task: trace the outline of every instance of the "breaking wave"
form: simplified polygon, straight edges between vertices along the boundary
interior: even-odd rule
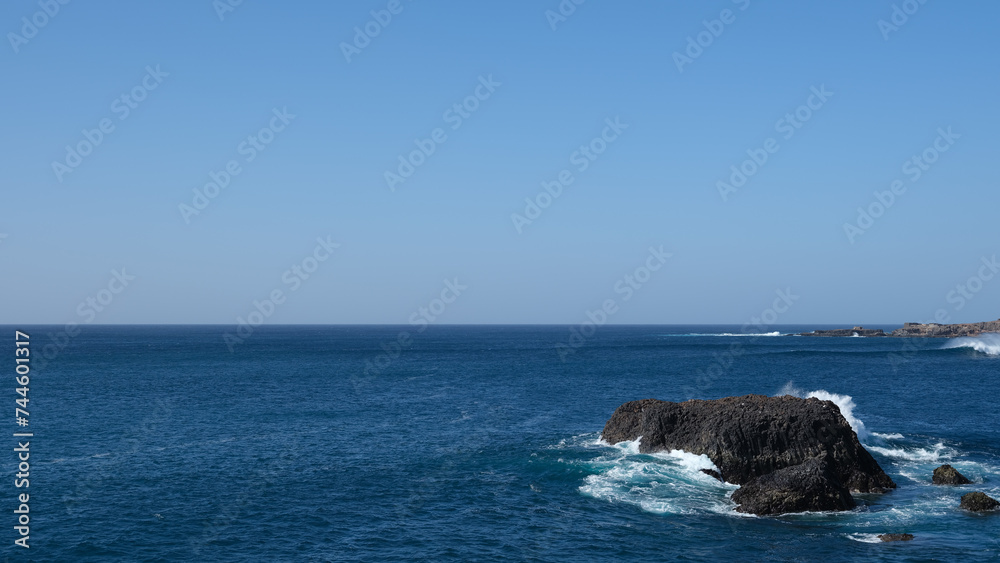
[[[1000,334],[995,333],[991,333],[976,337],[962,337],[951,340],[944,345],[942,349],[970,348],[978,352],[991,356],[1000,356]]]
[[[836,404],[839,408],[842,415],[846,420],[857,435],[859,440],[863,442],[869,438],[871,434],[866,428],[863,422],[854,416],[853,412],[856,405],[851,396],[835,394],[824,390],[818,390],[805,392],[797,388],[790,381],[782,389],[778,395],[790,395],[802,398],[815,398],[830,401]]]
[[[955,452],[948,448],[942,443],[939,442],[927,448],[920,447],[914,448],[907,448],[894,446],[886,447],[866,444],[866,448],[879,453],[889,458],[906,461],[919,462],[931,462],[935,463],[944,460],[952,458]]]
[[[700,470],[705,469],[719,470],[708,457],[677,450],[647,454],[639,453],[639,440],[623,442],[613,445],[599,443],[612,451],[587,463],[589,470],[596,472],[586,477],[579,489],[582,494],[598,499],[637,506],[644,511],[657,514],[693,514],[709,512],[734,516],[745,516],[734,511],[729,495],[737,486],[718,481]]]
[[[712,337],[771,337],[782,336],[782,332],[777,331],[765,333],[692,333],[672,335],[666,335],[669,336],[689,336]]]

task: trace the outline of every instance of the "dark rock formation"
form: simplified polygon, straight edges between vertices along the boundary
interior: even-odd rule
[[[876,536],[884,542],[905,541],[912,541],[915,537],[911,534],[907,533],[896,533],[892,534],[883,534]]]
[[[972,482],[951,466],[946,464],[936,468],[933,472],[932,483],[940,485],[962,485],[969,484]]]
[[[960,507],[964,509],[976,512],[990,511],[995,510],[1000,506],[1000,502],[981,492],[972,492],[962,496],[961,499]]]
[[[857,505],[847,488],[842,484],[826,462],[817,457],[800,464],[780,469],[748,481],[732,495],[732,500],[738,504],[737,511],[761,515],[767,515],[811,511],[838,511],[849,510]]]
[[[912,323],[905,323],[903,328],[894,330],[890,335],[896,337],[963,337],[978,336],[985,333],[1000,332],[1000,320],[988,322],[960,324],[942,324],[930,323],[926,324]]]
[[[800,336],[841,337],[848,337],[856,335],[868,337],[927,337],[936,338],[973,337],[988,333],[995,333],[1000,332],[1000,320],[987,322],[962,324],[912,323],[904,323],[904,326],[887,334],[882,329],[865,329],[860,326],[849,329],[818,330],[808,333],[801,333]]]
[[[645,453],[677,449],[708,456],[719,469],[722,478],[728,482],[741,485],[779,470],[794,467],[816,458],[827,465],[822,472],[810,465],[754,484],[758,497],[768,487],[781,487],[796,474],[814,476],[818,470],[823,476],[802,484],[808,491],[835,490],[843,489],[860,492],[882,492],[896,486],[859,442],[855,434],[834,403],[813,398],[803,399],[789,396],[777,397],[749,395],[708,401],[694,400],[678,403],[649,399],[625,403],[616,410],[602,432],[603,439],[610,443],[642,438],[638,449]],[[790,498],[788,502],[797,505],[798,501]],[[838,504],[823,501],[824,506]],[[773,498],[767,505],[776,506]]]
[[[816,330],[811,333],[802,333],[801,336],[814,336],[837,337],[851,337],[855,335],[865,337],[882,337],[887,336],[882,329],[865,329],[859,325],[851,329]]]

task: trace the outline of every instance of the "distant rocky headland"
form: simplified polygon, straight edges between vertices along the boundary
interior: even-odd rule
[[[800,336],[839,337],[849,337],[853,336],[866,337],[919,337],[942,338],[967,337],[979,336],[986,333],[1000,333],[1000,320],[986,322],[961,324],[913,323],[905,323],[903,327],[886,333],[881,329],[868,329],[858,326],[848,329],[818,330],[807,333],[801,333]]]

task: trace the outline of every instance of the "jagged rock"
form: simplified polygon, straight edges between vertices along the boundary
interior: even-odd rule
[[[1000,332],[1000,320],[986,322],[961,324],[915,323],[905,323],[902,328],[896,329],[887,334],[882,329],[865,329],[859,326],[848,329],[817,330],[807,333],[801,333],[800,336],[839,337],[848,337],[856,335],[870,337],[917,337],[940,338],[969,337],[979,336],[983,334]]]
[[[738,504],[737,511],[761,515],[767,515],[811,511],[838,511],[849,510],[857,505],[847,488],[841,483],[825,461],[819,458],[813,458],[801,464],[783,468],[748,481],[732,495],[732,500]]]
[[[958,485],[971,484],[972,482],[950,465],[946,464],[939,467],[934,470],[932,480],[933,484],[944,485]]]
[[[890,336],[899,337],[967,337],[978,336],[985,333],[1000,332],[1000,320],[987,322],[958,324],[944,324],[930,323],[926,324],[914,323],[905,323],[903,327],[890,332]]]
[[[962,496],[960,506],[961,508],[975,512],[991,511],[1000,508],[1000,503],[982,492],[972,492]]]
[[[907,541],[912,541],[914,538],[913,534],[905,533],[895,533],[891,534],[883,534],[876,536],[884,542]]]
[[[602,432],[603,439],[610,443],[640,439],[639,450],[644,453],[678,450],[707,455],[718,468],[722,480],[743,486],[732,496],[742,512],[765,514],[808,511],[848,510],[856,505],[849,492],[882,492],[896,486],[859,442],[856,435],[833,402],[787,396],[779,397],[748,395],[707,401],[695,400],[678,403],[649,399],[625,403],[616,410]]]
[[[602,432],[603,439],[610,443],[642,438],[638,449],[644,453],[677,449],[709,456],[726,482],[742,485],[753,479],[783,468],[798,465],[814,457],[822,457],[839,482],[853,492],[881,492],[896,486],[862,445],[835,403],[814,398],[804,399],[790,396],[774,397],[749,395],[714,400],[694,400],[678,403],[649,399],[625,403],[616,410]]]

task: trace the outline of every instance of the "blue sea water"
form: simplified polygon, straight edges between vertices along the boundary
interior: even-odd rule
[[[1000,363],[997,340],[813,338],[780,335],[819,327],[775,327],[779,335],[746,336],[733,326],[605,326],[575,339],[569,353],[555,345],[572,341],[569,326],[432,326],[421,332],[406,326],[263,326],[230,352],[221,336],[232,326],[88,327],[62,347],[43,348],[62,327],[16,327],[30,333],[37,362],[30,384],[30,550],[14,547],[16,443],[3,458],[7,558],[45,561],[647,561],[775,560],[1000,561],[1000,514],[969,514],[958,509],[960,495],[978,489],[1000,499]],[[599,442],[599,433],[617,405],[649,396],[666,400],[790,393],[834,399],[899,489],[884,495],[858,495],[859,507],[851,512],[755,517],[734,513],[730,487],[697,471],[708,459],[678,452],[642,456],[633,443],[610,446]],[[962,487],[932,486],[931,471],[949,462],[976,483]],[[912,532],[913,542],[883,544],[874,537],[887,532]],[[8,327],[10,358],[13,367],[13,327]],[[15,385],[11,376],[6,394],[13,404]]]

